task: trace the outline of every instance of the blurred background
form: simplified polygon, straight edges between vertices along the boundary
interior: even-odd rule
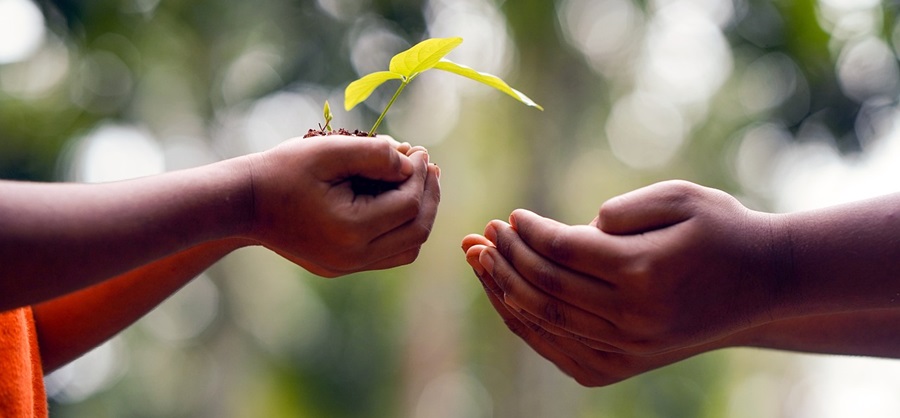
[[[426,73],[408,88],[389,114],[381,132],[428,148],[442,169],[443,200],[433,234],[414,265],[329,280],[315,277],[263,250],[245,249],[228,256],[123,334],[47,378],[52,417],[792,417],[899,416],[900,365],[893,361],[734,349],[708,353],[606,388],[584,389],[534,353],[508,331],[487,302],[458,245],[463,236],[521,206],[568,223],[589,223],[604,200],[662,179],[681,178],[729,191],[753,209],[777,212],[795,211],[900,190],[900,136],[897,132],[900,36],[896,3],[873,0],[253,0],[0,0],[0,179],[101,182],[181,169],[266,149],[320,124],[323,101],[332,103],[336,127],[368,129],[394,89],[382,86],[362,107],[343,112],[343,87],[360,75],[385,68],[392,55],[427,37],[463,36],[465,42],[449,58],[499,76],[545,107],[541,113],[483,85],[442,72]]]

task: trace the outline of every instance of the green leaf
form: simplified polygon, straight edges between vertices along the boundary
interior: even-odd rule
[[[433,68],[449,72],[469,78],[495,88],[505,93],[527,105],[543,110],[543,108],[524,94],[517,90],[512,88],[506,83],[498,77],[487,73],[479,72],[469,67],[444,59],[433,65]]]
[[[345,90],[345,109],[349,111],[358,104],[367,99],[375,89],[388,80],[397,79],[402,79],[403,75],[388,71],[381,71],[369,74],[349,84]]]
[[[446,55],[463,42],[462,38],[456,37],[451,38],[436,38],[428,39],[417,44],[409,49],[394,56],[391,60],[389,66],[389,70],[394,73],[400,74],[408,78],[413,78],[420,73],[432,68]]]

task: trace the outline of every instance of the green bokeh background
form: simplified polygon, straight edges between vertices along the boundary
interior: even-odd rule
[[[441,166],[443,198],[435,228],[419,259],[410,266],[330,280],[315,277],[261,249],[236,251],[113,342],[49,381],[53,417],[740,417],[752,408],[782,412],[788,403],[784,390],[802,371],[798,355],[739,349],[710,353],[604,388],[584,389],[531,351],[505,328],[484,297],[459,248],[461,237],[521,206],[568,223],[589,223],[604,200],[659,180],[681,178],[726,190],[758,209],[773,210],[772,195],[745,187],[734,171],[740,135],[749,127],[771,122],[806,142],[805,129],[813,125],[830,133],[824,138],[846,156],[864,152],[867,139],[858,117],[864,106],[897,100],[893,90],[854,96],[841,87],[836,67],[847,40],[824,23],[822,5],[815,1],[596,1],[600,4],[627,4],[637,17],[629,35],[638,44],[654,27],[646,24],[668,7],[692,3],[696,8],[730,5],[730,16],[718,26],[732,62],[726,77],[702,103],[685,105],[691,121],[677,150],[660,163],[644,166],[621,159],[608,140],[607,122],[617,102],[641,84],[631,72],[640,47],[597,65],[567,34],[565,12],[593,1],[255,0],[41,0],[48,32],[44,47],[65,58],[63,74],[50,86],[30,89],[17,82],[43,66],[58,66],[60,61],[0,63],[0,179],[71,181],[79,142],[103,125],[138,126],[165,152],[168,169],[182,168],[170,162],[186,142],[206,153],[186,166],[261,150],[248,131],[266,128],[286,139],[322,122],[317,113],[290,107],[299,101],[267,99],[302,96],[318,107],[328,98],[335,112],[334,126],[367,129],[391,92],[385,87],[350,114],[340,109],[342,87],[416,41],[433,36],[463,36],[474,60],[452,59],[480,70],[484,62],[500,62],[498,75],[545,107],[541,113],[484,87],[429,73],[403,94],[382,130],[401,140],[428,146],[433,161]],[[801,86],[770,106],[751,109],[740,99],[747,67],[763,56],[787,57]],[[889,1],[877,8],[874,36],[892,46],[895,8]],[[246,121],[268,108],[279,116],[257,126]],[[502,40],[499,48],[467,33]],[[773,71],[763,82],[778,83],[780,73]],[[469,19],[440,20],[451,12]]]

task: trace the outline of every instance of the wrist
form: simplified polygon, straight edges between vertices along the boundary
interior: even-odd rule
[[[219,232],[207,238],[209,242],[215,242],[219,245],[228,245],[235,249],[255,243],[249,238],[249,232],[252,228],[254,213],[254,201],[252,163],[249,156],[243,156],[222,161],[208,166],[209,171],[206,175],[214,178],[213,183],[215,190],[213,194],[212,211],[215,215],[207,218],[219,226],[213,229]]]
[[[768,298],[769,306],[761,321],[769,321],[781,318],[792,316],[796,307],[796,279],[797,275],[796,268],[792,219],[789,215],[777,214],[764,214],[767,218],[767,242],[763,244],[767,250],[763,252],[764,260],[759,264],[768,267],[762,273],[762,278],[766,284],[770,293]],[[754,335],[751,331],[748,335]]]
[[[900,227],[900,193],[873,199],[783,215],[784,244],[781,253],[784,259],[779,292],[780,312],[773,319],[857,310],[891,308],[895,306],[900,265],[897,261],[900,243],[895,236]]]

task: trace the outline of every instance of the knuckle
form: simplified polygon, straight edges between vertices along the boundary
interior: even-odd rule
[[[554,267],[547,263],[538,263],[533,266],[533,277],[536,285],[543,290],[552,295],[557,295],[563,292],[563,285],[558,273]]]
[[[408,193],[404,203],[399,208],[397,215],[398,218],[409,219],[416,219],[422,211],[423,204],[422,203],[422,196],[419,194],[414,194]]]
[[[551,259],[564,263],[572,258],[573,250],[568,232],[569,228],[560,228],[554,232],[550,238],[548,245],[548,251]]]
[[[417,244],[421,244],[426,242],[432,231],[431,225],[425,224],[421,222],[416,222],[414,230],[414,239]]]
[[[542,311],[545,320],[561,328],[565,328],[568,323],[567,316],[562,306],[555,302],[548,302],[544,304]]]
[[[514,240],[508,239],[505,235],[505,231],[498,231],[496,240],[495,244],[496,248],[511,264],[515,264],[515,258],[512,249],[512,241]]]

